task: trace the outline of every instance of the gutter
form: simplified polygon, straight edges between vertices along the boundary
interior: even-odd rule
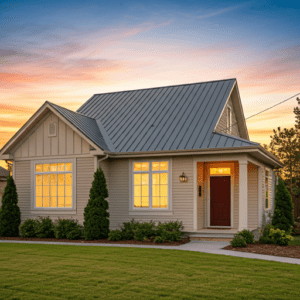
[[[185,150],[170,150],[160,151],[138,152],[130,152],[126,153],[122,152],[111,152],[105,151],[104,153],[108,155],[108,157],[113,158],[127,158],[157,156],[178,156],[201,155],[225,154],[233,154],[231,153],[238,154],[249,153],[249,154],[253,153],[257,153],[261,155],[271,162],[278,168],[283,167],[283,165],[274,155],[270,153],[258,144],[257,146],[249,146],[239,147],[223,148],[205,149],[201,150],[197,149]]]

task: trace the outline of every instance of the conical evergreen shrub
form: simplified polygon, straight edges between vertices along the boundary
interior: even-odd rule
[[[20,210],[18,206],[18,198],[16,186],[14,181],[12,177],[8,175],[7,182],[2,199],[2,205],[0,211],[0,236],[11,237],[15,237],[19,236],[19,228],[21,221],[21,215]]]
[[[293,207],[292,198],[286,186],[285,185],[283,180],[279,177],[279,181],[277,187],[276,185],[275,202],[275,206],[274,215],[272,220],[272,224],[276,230],[278,227],[280,230],[284,230],[287,232],[291,230],[291,226],[294,226]]]
[[[109,221],[108,202],[104,199],[108,197],[108,193],[105,176],[100,166],[94,174],[94,180],[90,191],[89,200],[87,205],[84,210],[84,231],[85,239],[88,240],[103,239],[108,237],[109,231]]]

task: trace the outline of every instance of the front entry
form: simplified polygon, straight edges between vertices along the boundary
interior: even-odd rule
[[[210,202],[210,226],[230,226],[230,220],[231,210],[230,212],[231,200],[230,189],[231,185],[230,180],[230,176],[210,176],[210,195],[211,193]]]

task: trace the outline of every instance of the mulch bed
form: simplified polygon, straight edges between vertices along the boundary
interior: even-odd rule
[[[75,240],[62,239],[50,238],[34,238],[12,237],[0,237],[0,240],[7,240],[28,241],[37,241],[54,242],[58,242],[79,243],[97,243],[118,244],[128,244],[141,245],[172,246],[179,246],[187,243],[190,241],[189,238],[183,238],[181,241],[177,242],[172,242],[156,243],[149,241],[143,241],[145,242],[133,240],[110,241],[107,239],[96,240],[92,240],[88,241],[83,239]]]
[[[247,244],[247,246],[245,247],[233,247],[230,245],[223,248],[224,250],[228,250],[244,252],[248,252],[257,254],[261,254],[277,256],[285,257],[296,258],[300,259],[300,246],[293,245],[283,246],[276,245],[272,244],[261,244],[257,242],[253,244]]]

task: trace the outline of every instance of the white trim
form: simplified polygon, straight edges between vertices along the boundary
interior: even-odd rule
[[[197,231],[198,227],[198,217],[197,219],[198,211],[198,207],[197,205],[198,197],[197,193],[198,189],[198,181],[197,166],[197,162],[194,158],[193,163],[193,171],[194,183],[193,187],[194,191],[193,192],[194,196],[193,203],[194,204],[193,207],[194,211],[193,212],[193,227],[194,231]],[[203,191],[202,192],[203,194]]]
[[[11,163],[13,164],[12,169],[12,176],[15,181],[16,179],[16,162],[14,161]]]
[[[262,174],[263,168],[262,166],[258,166],[258,227],[261,227],[262,225],[262,213],[263,215],[262,208],[262,185],[261,187],[262,179]]]
[[[16,158],[15,161],[26,161],[31,160],[29,161],[36,160],[44,160],[61,159],[78,158],[83,158],[90,157],[88,158],[94,157],[94,155],[88,154],[72,154],[74,155],[69,155],[51,156],[52,155],[44,156],[31,157],[23,158]]]
[[[157,213],[160,215],[163,214],[169,215],[170,213],[173,214],[172,207],[172,159],[166,159],[160,158],[162,159],[129,159],[129,214],[133,216],[136,212],[139,215],[145,214],[154,215]],[[168,173],[168,208],[151,208],[152,198],[152,182],[151,173],[152,175],[151,166],[151,162],[159,162],[162,161],[168,161],[168,171],[153,171],[156,173]],[[134,178],[133,164],[136,162],[149,162],[149,171],[141,171],[141,173],[149,173],[149,208],[134,208],[134,198],[133,191],[134,193],[133,184],[133,176]]]
[[[239,231],[241,231],[244,229],[248,229],[248,163],[246,159],[244,160],[239,160]]]
[[[52,159],[50,160],[32,160],[31,163],[31,213],[40,212],[38,213],[43,212],[48,213],[52,212],[52,214],[60,214],[58,213],[64,214],[68,212],[71,213],[76,213],[76,204],[77,200],[76,189],[77,185],[76,184],[77,175],[76,170],[76,159]],[[36,208],[35,205],[35,165],[41,163],[41,164],[46,163],[58,163],[60,162],[66,163],[71,162],[72,164],[72,207],[70,208],[53,208],[49,207],[45,208]]]

